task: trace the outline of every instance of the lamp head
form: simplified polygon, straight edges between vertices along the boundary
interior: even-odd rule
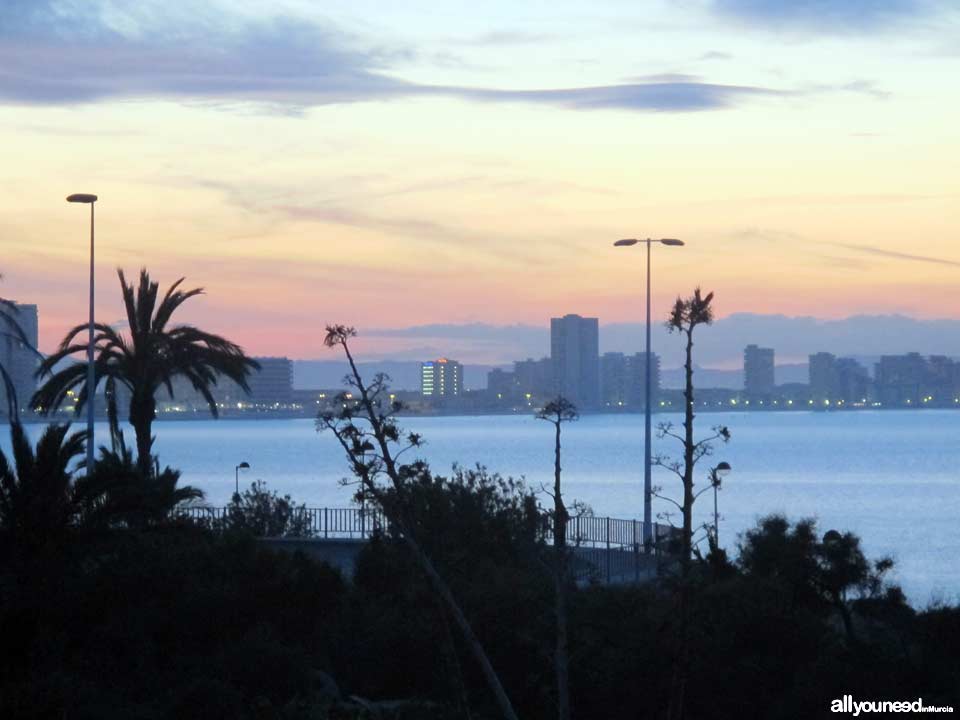
[[[716,474],[720,477],[724,477],[728,475],[733,470],[730,464],[722,460],[715,468]]]
[[[75,203],[84,203],[88,204],[96,202],[98,200],[98,196],[93,194],[78,193],[76,194],[71,194],[66,198],[68,202]]]
[[[237,466],[238,469],[248,469],[251,467],[248,462],[244,461]]]
[[[670,246],[682,246],[685,244],[682,240],[669,238],[659,240],[662,244]]]
[[[636,239],[623,239],[617,240],[613,245],[619,247],[626,246],[631,246],[636,244],[640,241]]]

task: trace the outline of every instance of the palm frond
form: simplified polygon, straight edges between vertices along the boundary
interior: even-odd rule
[[[153,333],[160,333],[164,330],[172,315],[186,300],[204,293],[203,288],[195,288],[186,292],[176,290],[186,279],[181,276],[169,289],[161,302],[153,321],[152,326]]]
[[[13,422],[19,419],[19,404],[15,385],[12,378],[4,366],[0,363],[0,381],[4,387],[7,404],[7,414],[10,421]]]
[[[30,344],[16,317],[20,312],[19,308],[15,302],[4,298],[0,298],[0,325],[5,326],[10,333],[14,335],[19,342],[29,346]]]

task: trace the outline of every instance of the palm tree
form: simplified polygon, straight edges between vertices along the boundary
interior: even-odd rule
[[[127,317],[128,335],[124,335],[108,325],[95,324],[96,356],[94,362],[96,385],[105,378],[109,391],[122,384],[129,392],[129,421],[135,431],[137,450],[137,466],[144,477],[153,471],[152,424],[156,414],[156,394],[163,387],[173,399],[173,380],[185,378],[205,399],[213,416],[218,417],[217,404],[212,392],[221,376],[227,377],[248,393],[247,375],[259,367],[237,344],[189,325],[170,326],[171,316],[185,301],[204,292],[201,288],[185,291],[180,289],[184,277],[174,283],[158,303],[158,283],[152,281],[146,269],[141,269],[138,287],[127,283],[123,271],[117,269]],[[57,352],[45,359],[37,375],[52,374],[33,397],[32,405],[43,413],[48,413],[61,405],[71,390],[79,389],[75,410],[78,414],[88,400],[85,382],[87,366],[85,362],[77,362],[54,373],[53,368],[69,356],[86,351],[87,345],[77,338],[89,328],[83,323],[68,332]],[[115,394],[108,391],[111,426],[116,426]]]
[[[115,526],[119,523],[124,527],[139,528],[163,522],[173,516],[181,505],[204,498],[204,492],[192,486],[179,486],[180,472],[167,466],[161,471],[156,457],[150,473],[144,474],[126,446],[121,432],[117,431],[112,437],[112,448],[102,447],[92,472],[77,481],[78,488],[85,490],[89,487],[91,492],[85,496],[84,521],[87,526]]]
[[[84,432],[78,432],[68,436],[69,425],[53,424],[47,427],[34,449],[21,423],[15,420],[11,424],[12,464],[0,450],[0,534],[10,541],[12,546],[23,549],[38,548],[57,539],[75,519],[80,499],[72,480],[71,463],[84,453]]]

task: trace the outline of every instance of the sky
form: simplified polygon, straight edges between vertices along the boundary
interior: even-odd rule
[[[654,247],[654,313],[663,317],[672,299],[700,285],[715,292],[720,317],[742,312],[835,319],[860,314],[899,314],[920,318],[960,318],[955,290],[960,272],[960,91],[960,7],[952,0],[749,0],[438,2],[191,0],[4,0],[0,21],[0,296],[40,305],[41,350],[52,351],[68,327],[85,320],[88,245],[86,207],[63,202],[73,192],[97,193],[97,316],[110,323],[123,317],[115,268],[147,267],[164,286],[182,276],[208,293],[184,307],[180,319],[227,336],[254,354],[324,359],[323,328],[328,322],[356,325],[360,353],[381,357],[405,346],[395,329],[432,324],[546,325],[551,317],[573,312],[620,324],[642,319],[644,257],[640,248],[612,248],[619,237],[678,237],[684,248]]]

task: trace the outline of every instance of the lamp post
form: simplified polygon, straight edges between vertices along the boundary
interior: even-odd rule
[[[239,496],[239,471],[242,469],[249,469],[250,467],[249,462],[243,461],[235,467],[235,496]]]
[[[651,447],[652,441],[651,422],[651,400],[652,390],[651,355],[651,244],[658,243],[668,246],[684,246],[684,241],[669,238],[659,239],[631,239],[620,239],[614,243],[614,247],[628,247],[642,243],[646,245],[647,256],[646,275],[646,307],[645,418],[644,435],[645,439],[644,462],[644,534],[643,541],[646,548],[652,547],[653,541],[652,512],[652,462]]]
[[[94,356],[95,331],[94,302],[94,205],[98,199],[98,195],[80,193],[67,196],[67,202],[90,204],[90,257],[89,280],[89,332],[87,354],[88,362],[86,384],[87,416],[87,441],[86,466],[88,474],[92,472],[94,463],[94,413],[95,383]]]
[[[732,469],[729,463],[722,461],[715,467],[710,470],[710,478],[713,489],[714,501],[714,540],[719,548],[718,531],[718,522],[719,518],[718,509],[718,492],[721,486],[722,479],[728,475]]]

